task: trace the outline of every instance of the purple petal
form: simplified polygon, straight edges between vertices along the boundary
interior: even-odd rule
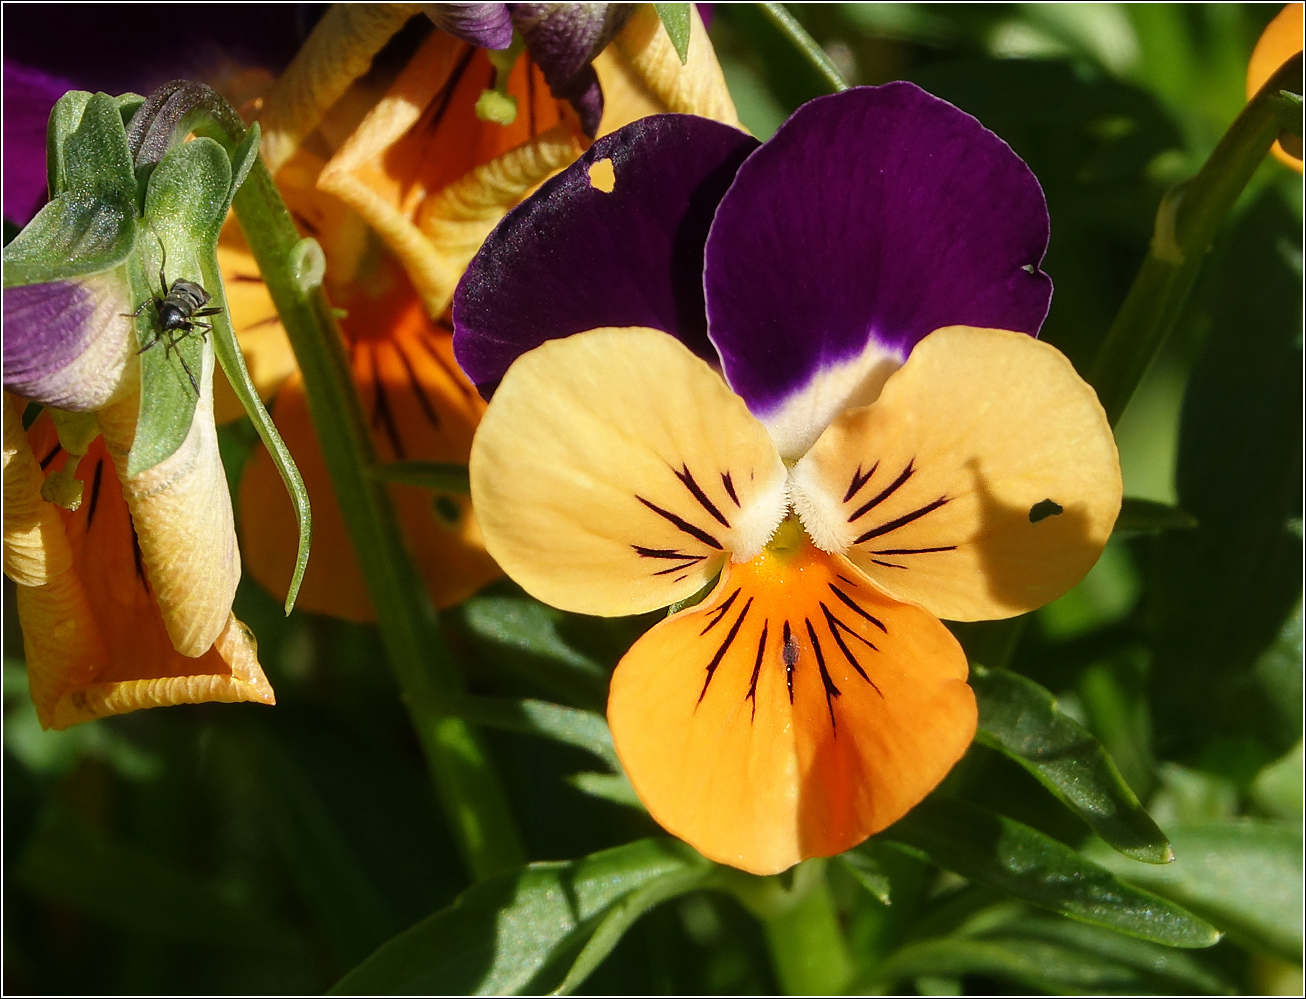
[[[126,8],[119,4],[80,4],[75,9],[62,4],[4,4],[3,17],[5,56],[74,82],[77,89],[118,94],[131,91],[145,95],[164,82],[177,78],[212,79],[214,72],[233,65],[260,66],[276,72],[288,65],[301,45],[315,5],[277,3],[243,4],[238,7],[215,4],[173,4],[166,7]]]
[[[1049,221],[1043,193],[1034,175],[1007,144],[969,115],[909,83],[897,82],[817,99],[800,108],[742,168],[717,212],[706,247],[705,292],[711,340],[718,347],[729,383],[765,422],[804,396],[846,395],[846,404],[869,403],[888,374],[923,336],[950,324],[1000,328],[1036,335],[1050,303],[1051,280],[1038,269],[1048,243]],[[819,421],[844,407],[803,397],[801,405]]]
[[[522,35],[532,58],[540,68],[554,96],[571,102],[581,117],[582,126],[590,137],[596,133],[602,114],[602,96],[595,73],[589,64],[620,31],[634,10],[634,4],[596,3],[517,3],[512,5],[512,21]]]
[[[483,48],[498,50],[506,49],[512,44],[513,26],[506,3],[430,3],[422,5],[422,9],[436,26],[449,34]]]
[[[46,132],[50,112],[59,98],[74,86],[69,82],[6,59],[3,66],[3,216],[20,226],[26,225],[44,203],[47,193],[46,158]]]
[[[69,411],[99,410],[119,393],[127,365],[135,358],[135,341],[131,321],[120,314],[131,311],[129,288],[122,269],[72,280],[5,288],[3,298],[3,351],[4,389],[23,397]]]
[[[586,154],[512,211],[488,238],[467,269],[454,297],[455,351],[459,363],[487,398],[515,358],[546,341],[601,327],[647,326],[676,335],[699,355],[716,360],[706,335],[702,286],[703,246],[714,211],[743,159],[757,146],[756,140],[729,126],[694,116],[669,114],[646,117],[596,141]],[[616,183],[609,193],[597,186],[604,170],[608,160]]]

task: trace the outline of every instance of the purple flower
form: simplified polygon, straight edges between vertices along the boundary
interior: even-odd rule
[[[531,594],[562,609],[605,616],[643,612],[685,600],[719,577],[709,597],[659,623],[634,645],[614,673],[608,708],[616,748],[638,794],[658,821],[711,858],[762,874],[844,850],[895,821],[940,781],[970,743],[976,719],[964,653],[939,621],[1005,618],[1044,604],[1075,584],[1098,557],[1117,515],[1122,485],[1111,431],[1095,395],[1057,350],[1034,339],[1050,302],[1051,282],[1039,269],[1050,227],[1039,183],[1006,144],[965,113],[905,82],[820,98],[804,106],[764,145],[723,124],[678,114],[645,118],[604,138],[505,219],[472,262],[454,298],[456,357],[490,402],[471,450],[472,497],[489,552]]]

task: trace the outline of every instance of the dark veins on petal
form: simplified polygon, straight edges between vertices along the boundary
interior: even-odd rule
[[[867,530],[857,537],[853,543],[858,544],[883,536],[918,520],[946,504],[949,500],[945,495],[917,509]],[[913,457],[897,476],[877,493],[853,510],[847,517],[847,523],[854,523],[885,501],[910,480],[916,471]],[[852,476],[843,501],[845,505],[850,504],[875,474],[880,465],[878,461],[864,474],[860,463]],[[911,548],[891,548],[875,550],[873,555],[912,555],[936,553],[955,550],[955,544],[929,547]],[[903,564],[884,561],[878,558],[871,560],[880,565],[895,568],[906,568]]]
[[[805,666],[814,665],[822,685],[832,729],[837,735],[837,721],[833,704],[842,693],[832,674],[824,642],[828,638],[857,676],[883,697],[883,693],[868,672],[863,660],[872,653],[879,653],[879,647],[863,636],[824,601],[817,601],[821,616],[817,620],[804,616],[799,628],[786,618],[780,627],[781,641],[772,654],[772,660],[783,669],[789,703],[793,705],[795,680],[805,664],[802,634],[806,634],[811,656]],[[701,703],[724,658],[736,642],[753,606],[753,598],[749,598],[733,619],[706,665],[704,681],[697,703]],[[760,624],[745,700],[750,704],[750,717],[755,719],[757,688],[768,659],[771,620],[763,617]],[[712,613],[699,635],[703,637],[729,619],[742,591],[737,586]],[[886,625],[862,607],[846,592],[830,583],[831,589],[845,606],[887,634]],[[840,576],[851,591],[859,588],[857,583]]]
[[[1048,246],[1049,218],[1040,186],[1030,170],[1003,141],[968,114],[906,82],[877,87],[860,87],[804,104],[742,167],[716,214],[706,246],[704,280],[712,341],[718,347],[728,381],[756,415],[770,415],[824,368],[862,356],[869,343],[903,360],[917,341],[937,329],[955,324],[1037,333],[1048,309],[1052,282],[1037,268]]]

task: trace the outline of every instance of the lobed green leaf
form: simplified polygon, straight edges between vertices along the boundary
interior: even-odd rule
[[[1101,744],[1083,727],[1059,710],[1055,697],[1040,685],[1014,672],[973,665],[970,679],[978,700],[980,716],[977,739],[1021,765],[1080,816],[1104,840],[1120,852],[1147,863],[1168,863],[1174,858],[1168,841],[1138,800]]]
[[[1179,906],[1118,880],[1111,872],[1071,848],[1024,824],[956,799],[938,798],[928,799],[881,835],[923,852],[934,864],[1040,907],[1150,941],[1175,947],[1196,948],[1213,945],[1219,938],[1218,930]]]

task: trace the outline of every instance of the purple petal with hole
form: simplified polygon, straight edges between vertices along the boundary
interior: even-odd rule
[[[601,327],[646,326],[676,335],[701,357],[717,360],[706,334],[702,288],[703,246],[715,210],[741,163],[759,145],[755,139],[729,126],[694,116],[669,114],[646,117],[598,140],[578,161],[543,185],[537,193],[512,211],[488,238],[468,268],[454,296],[455,350],[459,363],[487,398],[515,358],[546,341]]]
[[[603,101],[597,77],[590,63],[620,31],[635,9],[633,4],[603,3],[516,3],[511,6],[512,21],[524,39],[531,56],[543,73],[554,96],[572,103],[581,118],[582,127],[590,137],[596,133],[602,115]]]
[[[46,160],[46,132],[50,112],[59,98],[74,86],[69,82],[6,59],[3,66],[3,213],[5,218],[20,226],[26,225],[44,203],[47,193]]]
[[[5,288],[3,298],[3,383],[6,390],[28,399],[72,411],[93,411],[101,408],[121,393],[129,364],[135,359],[135,340],[132,321],[120,314],[131,310],[128,284],[122,269],[70,280]]]
[[[507,3],[429,3],[422,5],[422,9],[438,28],[460,39],[487,49],[504,50],[512,44],[513,26]]]
[[[729,383],[772,429],[783,454],[791,455],[846,407],[872,401],[886,377],[924,336],[950,324],[1000,328],[1036,335],[1050,303],[1051,280],[1038,269],[1048,244],[1049,218],[1041,188],[1031,171],[1007,144],[969,115],[909,83],[900,82],[877,87],[861,87],[812,101],[798,110],[741,169],[719,208],[706,245],[705,291],[710,337],[719,350]]]

